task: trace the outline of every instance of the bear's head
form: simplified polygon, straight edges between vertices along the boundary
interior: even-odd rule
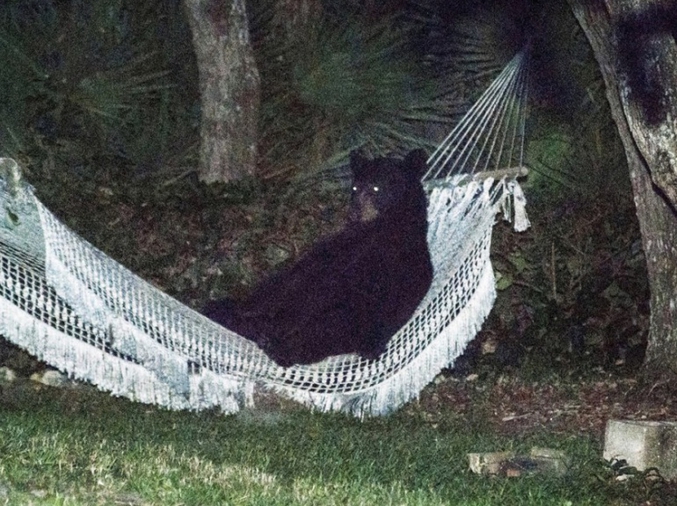
[[[349,214],[349,220],[353,222],[370,222],[385,213],[391,208],[407,204],[412,200],[420,203],[423,192],[420,180],[427,168],[425,151],[418,149],[410,152],[403,160],[392,158],[382,158],[368,159],[357,152],[353,151],[350,156],[350,166],[353,176],[351,200]],[[425,196],[421,201],[425,206]]]

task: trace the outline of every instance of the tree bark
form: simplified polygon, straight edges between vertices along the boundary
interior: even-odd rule
[[[671,379],[677,378],[677,216],[675,212],[677,200],[677,144],[675,136],[677,131],[677,50],[674,37],[674,2],[650,0],[568,0],[591,45],[605,82],[607,98],[626,153],[647,265],[651,297],[651,319],[645,369],[645,374]]]
[[[244,0],[184,0],[191,28],[199,73],[201,100],[201,147],[199,177],[205,182],[228,181],[255,174],[257,147],[257,127],[260,99],[259,94],[260,80],[249,37],[249,30]]]

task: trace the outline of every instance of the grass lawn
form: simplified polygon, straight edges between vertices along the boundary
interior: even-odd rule
[[[411,406],[389,417],[360,421],[343,415],[314,413],[294,407],[249,411],[229,417],[215,412],[172,412],[111,397],[87,387],[62,389],[40,386],[24,379],[0,388],[0,504],[119,505],[205,505],[218,504],[251,505],[327,504],[348,505],[569,505],[640,504],[621,500],[623,491],[611,483],[609,467],[602,462],[599,437],[532,431],[522,436],[502,435],[483,418],[490,405],[466,414],[454,414],[453,406],[433,423]],[[532,474],[514,478],[474,476],[468,469],[466,453],[505,450],[527,452],[534,445],[563,449],[573,459],[570,473],[560,478]]]

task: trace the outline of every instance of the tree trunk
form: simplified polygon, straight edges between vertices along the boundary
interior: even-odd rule
[[[259,105],[259,76],[249,38],[249,30],[244,0],[184,0],[192,32],[199,73],[202,111],[201,126],[201,136],[200,179],[208,183],[233,180],[255,173],[257,148],[257,128]]]
[[[677,130],[677,50],[674,37],[675,21],[673,2],[650,0],[568,0],[592,47],[605,82],[608,101],[626,153],[648,271],[651,299],[651,321],[645,367],[647,375],[673,379],[677,378],[677,216],[675,212],[677,199],[677,144],[675,137]]]

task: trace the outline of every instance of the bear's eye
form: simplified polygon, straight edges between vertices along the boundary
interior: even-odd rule
[[[352,189],[353,192],[357,192],[358,189],[357,186],[353,186]]]
[[[373,189],[374,192],[378,192],[379,191],[379,187],[378,186],[374,186]]]

